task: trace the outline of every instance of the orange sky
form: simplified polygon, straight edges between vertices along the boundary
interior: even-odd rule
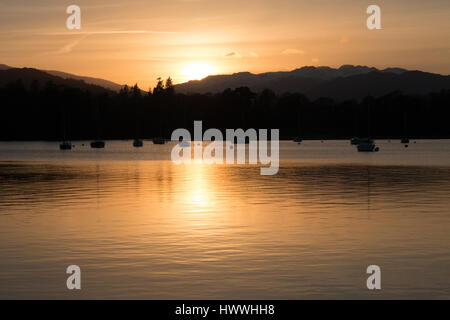
[[[73,0],[69,1],[53,0],[3,0],[0,4],[0,63],[20,67],[24,66],[64,71],[81,75],[104,78],[122,84],[138,84],[143,90],[153,85],[157,77],[171,76],[176,83],[213,73],[229,73],[247,71],[256,73],[268,71],[289,70],[306,65],[325,65],[335,67],[345,64],[358,64],[379,67],[401,67],[445,74],[450,74],[450,8],[448,0],[420,1],[414,0],[378,1],[374,2],[355,0],[246,0],[168,0],[164,1],[142,0]],[[366,27],[366,6],[377,3],[382,9],[382,30],[369,31]],[[72,4],[80,5],[82,12],[82,27],[80,31],[66,30],[66,7]]]

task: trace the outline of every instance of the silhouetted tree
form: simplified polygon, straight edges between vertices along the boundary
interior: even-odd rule
[[[174,86],[171,78],[172,77],[168,77],[166,80],[164,88],[166,94],[170,96],[173,96],[175,92]]]
[[[161,77],[158,77],[157,79],[157,83],[153,90],[153,95],[156,96],[157,96],[163,93],[164,91],[164,83]]]

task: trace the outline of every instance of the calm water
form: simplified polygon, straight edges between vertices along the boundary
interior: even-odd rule
[[[57,143],[32,142],[0,142],[0,298],[79,298],[206,299],[276,298],[291,299],[326,298],[427,298],[450,299],[450,141],[418,141],[407,149],[395,140],[378,142],[382,151],[375,154],[358,153],[347,141],[306,141],[300,146],[292,142],[280,142],[281,164],[277,176],[259,176],[259,166],[231,165],[175,165],[170,160],[171,145],[156,146],[147,141],[143,149],[133,149],[130,141],[108,142],[105,150],[94,150],[78,141],[72,151],[60,152]],[[380,265],[382,272],[382,290],[375,292],[366,289],[366,267],[372,264]],[[82,268],[82,291],[66,290],[66,267],[73,263]]]

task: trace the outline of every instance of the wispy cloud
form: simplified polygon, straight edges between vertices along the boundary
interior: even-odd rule
[[[10,13],[18,14],[16,13],[22,14],[42,12],[65,12],[65,6],[48,4],[46,5],[41,3],[37,5],[10,3],[2,3],[2,14],[12,14]],[[96,9],[117,8],[122,7],[127,4],[120,4],[114,3],[116,4],[103,3],[105,4],[99,4],[81,5],[81,9]]]
[[[306,53],[302,50],[298,49],[286,49],[281,53],[284,55],[298,55]]]
[[[126,34],[174,34],[181,33],[183,32],[173,31],[165,31],[143,30],[105,30],[103,31],[76,31],[58,32],[38,33],[41,35],[56,36],[65,35],[63,36],[72,35],[103,35]]]
[[[237,58],[241,56],[240,55],[237,51],[232,51],[230,52],[226,54],[225,53],[225,57],[233,57]]]
[[[250,56],[255,57],[259,57],[259,54],[255,52],[251,51],[249,52]]]
[[[42,55],[61,55],[70,53],[81,41],[87,37],[89,36],[87,35],[85,35],[80,38],[70,42],[59,49],[55,51],[47,52],[42,53]]]
[[[63,47],[54,54],[66,54],[71,52],[75,46],[79,44],[81,42],[81,38],[70,43]]]

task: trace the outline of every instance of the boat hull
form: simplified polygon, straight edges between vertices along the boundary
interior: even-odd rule
[[[371,139],[367,140],[361,140],[357,146],[357,150],[360,152],[378,152],[379,150],[379,149]]]
[[[165,144],[166,140],[165,142],[165,139],[161,138],[153,138],[153,143],[158,145],[162,145]]]
[[[72,145],[67,143],[63,143],[59,145],[61,151],[62,150],[70,150],[72,149]]]
[[[104,148],[105,146],[105,142],[101,141],[95,141],[91,142],[91,148],[95,148],[99,149],[100,148]]]
[[[133,143],[133,146],[136,147],[143,147],[143,141],[139,139],[135,139]]]

